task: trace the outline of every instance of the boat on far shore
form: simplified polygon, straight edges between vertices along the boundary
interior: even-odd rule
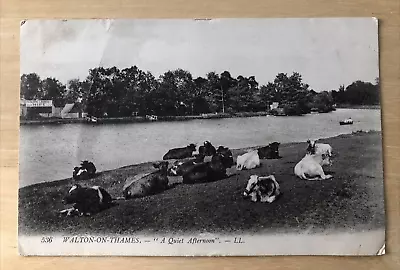
[[[97,123],[98,121],[97,117],[91,116],[86,116],[85,119],[88,123]]]
[[[346,119],[342,121],[339,122],[340,125],[352,125],[353,124],[353,120],[351,118],[347,118],[349,119]]]

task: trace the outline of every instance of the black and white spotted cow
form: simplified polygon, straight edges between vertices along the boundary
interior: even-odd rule
[[[61,211],[61,213],[65,213],[69,216],[74,214],[83,215],[90,215],[101,211],[108,208],[112,205],[113,200],[111,196],[104,188],[97,186],[87,187],[83,187],[78,184],[74,184],[70,189],[67,195],[65,196],[64,201],[65,204],[73,204],[72,208],[66,209]]]

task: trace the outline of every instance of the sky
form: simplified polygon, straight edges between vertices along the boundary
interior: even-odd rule
[[[240,75],[247,76],[254,76],[261,85],[273,80],[277,74],[281,72],[290,74],[295,71],[303,75],[303,81],[316,91],[337,89],[342,83],[346,86],[354,81],[359,80],[374,82],[375,78],[379,76],[378,37],[377,21],[372,18],[327,18],[302,19],[238,19],[184,20],[173,19],[147,20],[143,19],[127,20],[28,20],[21,27],[20,51],[21,55],[20,74],[36,72],[41,78],[54,77],[66,84],[68,80],[78,78],[84,81],[90,68],[115,66],[121,69],[135,65],[145,71],[149,71],[157,77],[167,71],[182,68],[192,73],[193,77],[203,76],[212,71],[219,73],[228,70],[234,78]]]

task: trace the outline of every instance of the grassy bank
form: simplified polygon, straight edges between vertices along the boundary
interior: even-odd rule
[[[280,145],[280,153],[283,158],[276,160],[262,160],[262,166],[256,169],[238,172],[232,167],[229,171],[230,177],[216,182],[193,185],[180,184],[182,177],[170,177],[171,188],[162,193],[144,198],[119,201],[116,206],[90,217],[67,217],[59,215],[58,211],[65,208],[61,201],[72,183],[71,179],[38,184],[21,188],[19,192],[19,232],[24,234],[65,233],[93,233],[128,234],[143,232],[161,233],[208,232],[223,232],[231,233],[241,231],[253,232],[268,231],[290,231],[334,229],[362,229],[383,228],[384,222],[383,186],[382,166],[380,162],[381,150],[381,132],[365,133],[362,132],[320,140],[331,144],[336,155],[333,166],[325,169],[335,176],[332,180],[320,181],[303,181],[293,175],[293,167],[304,155],[307,143],[292,143]],[[284,194],[279,200],[271,204],[253,203],[241,197],[248,178],[252,174],[265,175],[274,174]],[[151,169],[151,162],[124,167],[100,173],[97,177],[82,184],[87,185],[100,185],[107,189],[114,197],[121,196],[122,187],[127,176],[143,172]],[[247,149],[234,150],[235,157]]]

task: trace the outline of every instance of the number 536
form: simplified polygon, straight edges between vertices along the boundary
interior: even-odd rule
[[[49,236],[45,236],[47,237],[42,237],[41,239],[41,243],[51,243],[53,239],[53,237]]]

